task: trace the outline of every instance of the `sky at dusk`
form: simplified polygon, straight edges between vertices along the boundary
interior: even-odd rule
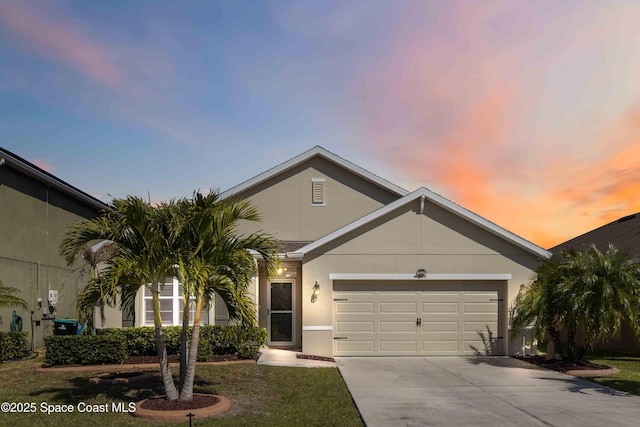
[[[459,1],[418,0],[260,1],[18,1],[0,0],[0,145],[103,201],[132,194],[161,200],[192,195],[193,189],[227,189],[309,149],[317,144],[410,191],[424,186],[543,247],[547,248],[640,209],[640,2],[619,0]]]

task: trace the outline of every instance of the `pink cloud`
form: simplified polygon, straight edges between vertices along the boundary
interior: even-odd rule
[[[117,86],[121,81],[123,76],[110,59],[110,53],[107,48],[100,43],[92,40],[88,35],[83,33],[69,23],[54,20],[30,8],[26,3],[12,2],[4,2],[0,10],[0,24],[26,40],[31,48],[37,50],[42,54],[73,68],[101,83],[111,87]]]
[[[569,8],[537,16],[533,10],[515,10],[512,2],[478,3],[461,3],[440,12],[438,21],[430,31],[403,34],[398,48],[384,53],[364,76],[355,96],[363,100],[361,112],[371,130],[363,148],[387,162],[421,185],[438,188],[445,197],[544,247],[550,247],[625,215],[640,211],[640,169],[639,108],[609,88],[620,72],[640,67],[640,61],[608,59],[592,71],[589,66],[603,46],[585,49],[601,38],[609,47],[632,33],[631,25],[611,26],[619,12],[609,10],[603,27],[598,27],[598,9],[574,11]],[[567,16],[576,12],[582,14],[580,22],[594,22],[585,28],[566,28],[572,22]],[[578,66],[570,68],[572,58],[578,59]],[[550,24],[541,31],[541,23]]]
[[[38,159],[31,162],[38,167],[46,171],[47,172],[52,173],[54,169],[52,165],[49,163],[43,160]]]

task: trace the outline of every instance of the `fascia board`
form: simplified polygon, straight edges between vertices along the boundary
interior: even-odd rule
[[[405,196],[408,191],[334,154],[319,146],[317,146],[309,150],[254,177],[244,182],[221,193],[220,198],[223,199],[242,192],[287,170],[292,168],[317,155],[321,156],[358,175],[365,179],[370,181],[400,196]]]
[[[309,252],[370,222],[394,210],[423,196],[439,206],[455,214],[464,218],[486,230],[501,237],[522,248],[542,258],[547,259],[551,257],[551,253],[495,224],[433,192],[423,187],[413,192],[339,229],[288,255],[295,258],[303,257],[305,253]]]
[[[83,202],[97,210],[102,210],[107,209],[108,205],[90,195],[55,177],[40,170],[36,167],[4,150],[0,151],[0,158],[4,158],[8,164],[26,175],[31,177],[74,198]]]
[[[434,203],[449,211],[469,220],[484,229],[495,234],[532,253],[544,259],[549,259],[552,255],[552,253],[515,234],[480,216],[433,192],[423,187],[424,195]]]
[[[418,277],[414,274],[385,274],[369,273],[329,273],[329,280],[354,281],[379,280],[425,281],[449,281],[453,280],[464,281],[503,281],[512,279],[512,274],[508,273],[484,274],[431,274],[427,273],[424,277]]]

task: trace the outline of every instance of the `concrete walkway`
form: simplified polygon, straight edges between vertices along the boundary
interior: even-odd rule
[[[640,398],[564,374],[536,367],[515,359],[503,357],[487,358],[461,357],[398,357],[336,358],[340,371],[367,426],[500,426],[504,425],[525,426],[640,426]]]
[[[315,368],[320,367],[337,367],[337,363],[333,362],[297,358],[298,351],[268,348],[261,349],[261,354],[257,362],[260,365],[282,366]]]

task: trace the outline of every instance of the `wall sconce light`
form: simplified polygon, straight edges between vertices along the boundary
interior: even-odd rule
[[[416,273],[415,277],[418,278],[425,278],[427,273],[426,269],[422,268],[421,268],[417,270]]]
[[[320,293],[320,287],[319,282],[320,281],[316,280],[312,290],[311,302],[313,303],[316,302],[318,297]]]

